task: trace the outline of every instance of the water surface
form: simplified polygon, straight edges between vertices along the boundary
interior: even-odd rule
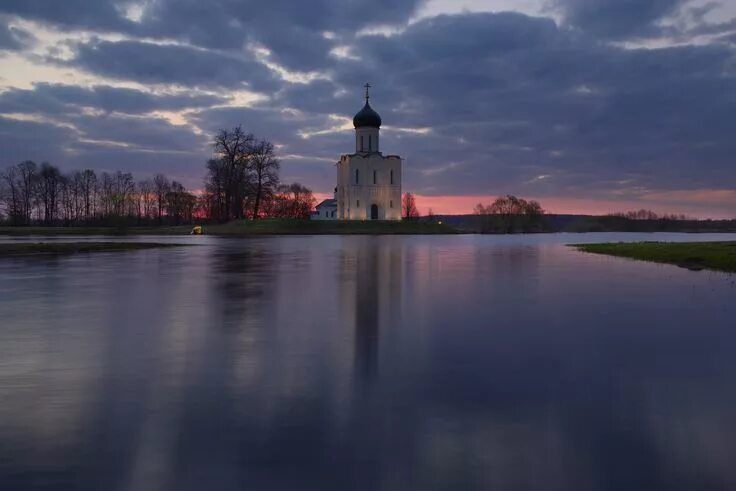
[[[518,489],[571,490],[736,489],[736,301],[736,276],[580,253],[563,244],[607,240],[734,240],[734,236],[667,234],[558,234],[527,236],[339,236],[227,239],[184,237],[159,239],[197,243],[198,247],[0,260],[0,489],[105,490],[291,490]]]

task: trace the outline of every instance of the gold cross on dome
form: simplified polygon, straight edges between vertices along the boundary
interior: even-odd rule
[[[367,82],[364,86],[366,90],[365,93],[365,98],[367,103],[370,97],[369,92],[370,87],[371,89],[371,85],[368,83]]]

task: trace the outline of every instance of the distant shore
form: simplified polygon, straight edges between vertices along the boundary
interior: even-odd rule
[[[683,242],[679,243],[663,242],[615,243],[583,244],[571,245],[581,251],[592,253],[608,255],[658,263],[671,264],[693,270],[700,270],[704,269],[736,273],[736,242],[731,241],[727,242]]]
[[[736,220],[676,220],[672,219],[636,220],[615,216],[561,215],[547,214],[530,221],[501,216],[465,215],[439,215],[399,221],[361,221],[280,219],[238,220],[226,223],[197,222],[185,225],[140,225],[130,221],[114,225],[58,226],[0,226],[0,235],[21,236],[37,235],[42,236],[70,236],[181,235],[189,235],[194,225],[203,225],[204,235],[221,236],[281,235],[316,235],[449,234],[463,233],[468,234],[538,233],[633,232],[736,233]]]

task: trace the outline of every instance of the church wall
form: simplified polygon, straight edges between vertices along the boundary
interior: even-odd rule
[[[371,218],[371,206],[375,203],[378,207],[378,219],[389,220],[401,220],[401,159],[396,156],[383,157],[380,153],[362,155],[345,155],[337,165],[338,178],[338,216],[343,219],[367,220]],[[374,184],[372,171],[376,171],[376,180]],[[356,184],[355,177],[356,169],[358,173],[358,183]],[[391,171],[393,171],[393,184],[391,184]]]

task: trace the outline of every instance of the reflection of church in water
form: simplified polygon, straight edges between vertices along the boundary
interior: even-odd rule
[[[344,280],[340,283],[338,308],[341,325],[352,326],[354,333],[354,373],[358,380],[367,381],[377,374],[379,361],[379,342],[382,328],[386,330],[399,323],[401,315],[403,247],[386,247],[386,240],[378,237],[355,237],[343,252],[340,267]]]
[[[337,182],[334,199],[326,200],[319,204],[314,219],[371,220],[401,220],[401,196],[402,162],[401,157],[394,155],[385,155],[380,151],[379,138],[382,121],[380,116],[369,104],[370,95],[368,91],[370,85],[366,83],[365,105],[353,118],[355,133],[355,153],[342,155],[336,165],[337,171]]]

